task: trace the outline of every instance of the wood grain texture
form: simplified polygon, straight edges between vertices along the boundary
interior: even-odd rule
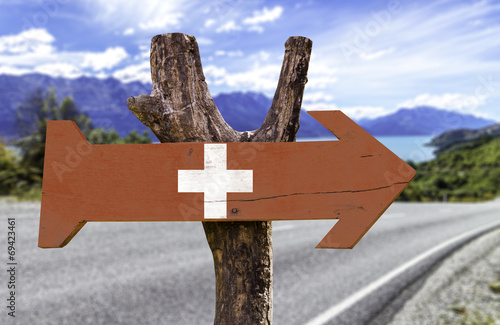
[[[179,190],[179,171],[206,172],[206,147],[215,144],[195,143],[174,143],[139,145],[90,145],[72,121],[50,121],[48,127],[43,190],[40,245],[46,247],[57,247],[66,242],[76,228],[89,221],[205,221],[206,225],[225,225],[238,221],[296,220],[317,219],[341,219],[318,246],[326,248],[352,248],[364,234],[414,177],[415,171],[340,111],[318,111],[309,113],[337,136],[340,141],[294,142],[251,142],[216,144],[224,149],[223,159],[228,171],[252,171],[252,189],[239,192],[229,190],[225,199],[217,198],[217,202],[224,200],[226,223],[208,219],[203,203],[206,198],[201,190]],[[214,186],[218,195],[224,191],[223,180],[215,180],[208,185]],[[71,226],[65,232],[61,232],[61,219]]]

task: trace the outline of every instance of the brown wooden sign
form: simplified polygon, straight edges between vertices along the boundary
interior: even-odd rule
[[[319,244],[317,248],[352,248],[363,236],[415,176],[414,170],[340,111],[315,111],[309,113],[338,137],[339,141],[260,143],[178,143],[111,145],[90,145],[73,121],[49,121],[47,132],[39,239],[39,248],[64,247],[87,222],[104,221],[239,221],[317,219],[340,219]]]

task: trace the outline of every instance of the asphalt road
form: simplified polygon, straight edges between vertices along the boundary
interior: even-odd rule
[[[16,319],[7,316],[7,308],[1,308],[0,324],[213,324],[215,300],[214,275],[212,258],[200,223],[88,223],[66,247],[61,249],[41,249],[37,247],[39,204],[0,204],[0,265],[7,270],[7,217],[16,218]],[[468,239],[460,238],[432,254],[422,255],[450,240],[481,226],[500,220],[500,201],[481,204],[394,204],[356,246],[353,250],[319,250],[313,249],[336,221],[283,221],[273,223],[274,265],[274,324],[365,324],[399,293],[455,247]],[[8,297],[8,273],[0,274],[0,300],[5,302]]]

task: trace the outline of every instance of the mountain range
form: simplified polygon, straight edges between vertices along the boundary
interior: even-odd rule
[[[413,108],[402,108],[392,114],[369,120],[365,119],[357,122],[366,130],[373,135],[384,135],[388,136],[397,135],[436,135],[450,130],[461,129],[476,129],[485,127],[496,123],[496,121],[477,117],[473,115],[460,113],[448,110],[437,109],[430,106],[420,106]]]
[[[68,96],[72,96],[77,106],[91,117],[96,127],[115,128],[122,137],[135,128],[137,131],[148,130],[127,108],[126,101],[128,97],[151,93],[152,85],[138,82],[123,83],[113,78],[101,79],[90,77],[82,77],[74,79],[56,78],[40,74],[30,74],[20,76],[0,75],[0,136],[8,140],[17,138],[15,123],[16,111],[19,104],[31,93],[38,88],[45,90],[53,87],[59,99]],[[372,135],[389,135],[400,136],[437,134],[450,130],[463,128],[476,129],[492,125],[495,121],[426,106],[409,109],[403,108],[392,114],[373,119],[364,119],[356,121]],[[234,92],[215,95],[214,100],[225,120],[235,129],[239,131],[253,130],[260,127],[273,100],[262,94],[253,92]],[[323,127],[302,109],[298,138],[332,137],[331,133]]]

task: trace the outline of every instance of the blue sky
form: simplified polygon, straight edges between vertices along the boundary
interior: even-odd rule
[[[112,76],[126,82],[137,80],[150,83],[149,54],[150,39],[155,35],[170,32],[183,32],[197,37],[206,78],[212,94],[235,91],[258,91],[272,97],[279,76],[286,39],[290,36],[306,36],[314,42],[303,106],[307,109],[341,109],[353,118],[374,117],[390,113],[401,107],[428,105],[500,120],[500,1],[412,1],[408,0],[370,1],[253,1],[231,0],[124,1],[112,0],[77,1],[63,0],[0,0],[0,73],[16,75],[33,72],[72,78],[84,75],[104,78]]]

